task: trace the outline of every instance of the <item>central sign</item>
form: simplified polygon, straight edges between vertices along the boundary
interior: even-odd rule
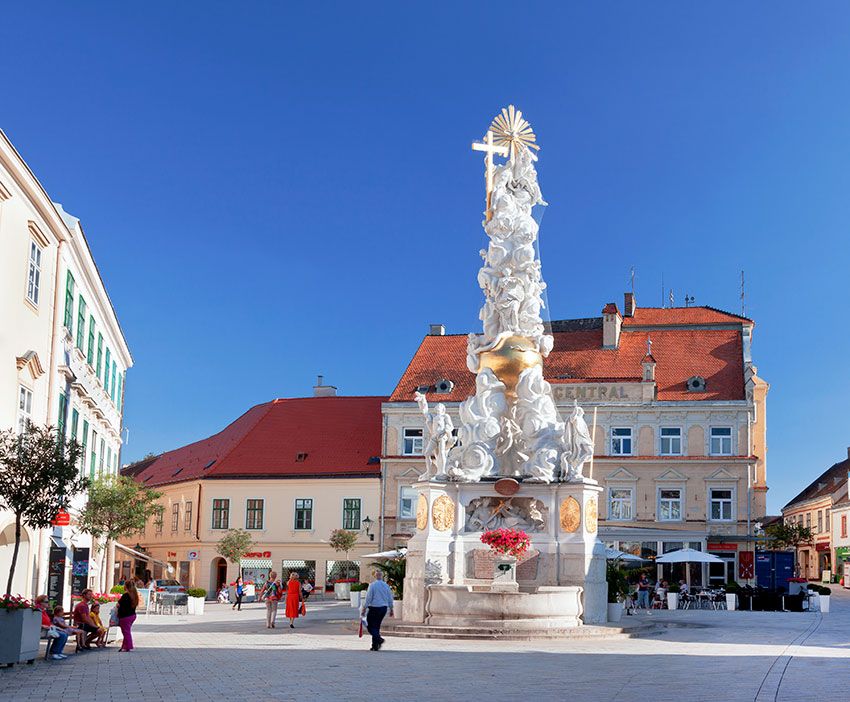
[[[631,383],[561,383],[553,382],[551,385],[553,398],[558,402],[587,401],[593,402],[628,401],[640,402],[643,398],[643,391],[642,384],[637,382]]]

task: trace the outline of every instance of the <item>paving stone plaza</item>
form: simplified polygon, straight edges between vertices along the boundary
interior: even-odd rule
[[[527,642],[463,641],[389,638],[382,652],[368,652],[368,638],[359,639],[354,628],[355,609],[332,602],[315,602],[297,628],[264,629],[264,606],[251,603],[239,614],[228,606],[210,605],[202,617],[175,615],[140,617],[133,631],[138,650],[123,655],[113,643],[107,650],[76,654],[61,662],[38,660],[33,666],[21,665],[0,671],[0,697],[4,700],[80,699],[85,700],[218,700],[251,699],[288,700],[460,699],[470,696],[491,700],[516,700],[519,689],[526,700],[585,700],[718,701],[817,700],[840,697],[850,683],[850,592],[834,587],[830,614],[699,611],[653,612],[623,619],[641,631],[641,637]]]

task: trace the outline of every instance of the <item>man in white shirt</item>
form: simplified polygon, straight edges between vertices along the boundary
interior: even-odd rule
[[[393,595],[391,589],[383,579],[384,575],[382,571],[376,570],[374,574],[375,579],[369,586],[361,611],[361,617],[365,615],[368,630],[372,637],[372,644],[371,651],[379,651],[384,641],[380,634],[381,623],[388,612],[393,617]]]

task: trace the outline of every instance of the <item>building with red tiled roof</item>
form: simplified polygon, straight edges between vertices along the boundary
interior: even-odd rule
[[[691,573],[697,581],[722,582],[745,571],[751,555],[738,555],[751,546],[752,524],[765,513],[767,483],[765,419],[767,384],[758,377],[750,354],[754,321],[713,307],[638,308],[633,294],[626,294],[622,311],[613,301],[601,307],[602,316],[549,322],[555,345],[542,367],[562,414],[575,400],[584,407],[589,423],[595,420],[593,477],[604,486],[604,505],[600,505],[600,538],[615,546],[650,557],[686,544],[721,555],[727,564]],[[385,425],[383,469],[386,547],[403,545],[414,531],[413,481],[425,470],[421,454],[422,417],[413,401],[414,392],[424,392],[430,403],[443,402],[457,425],[458,404],[474,392],[475,375],[466,368],[467,334],[445,334],[441,325],[432,325],[432,333],[423,338],[383,409]],[[668,566],[662,571],[658,574],[668,579],[682,575]]]
[[[797,524],[811,530],[812,542],[801,544],[796,548],[798,571],[800,577],[820,580],[824,570],[843,574],[843,564],[850,561],[850,541],[847,534],[847,516],[850,512],[848,501],[848,476],[850,472],[850,449],[848,449],[848,458],[834,464],[818,476],[782,508],[782,515],[786,524]],[[844,515],[843,529],[840,519]]]
[[[216,434],[125,468],[122,472],[146,486],[162,492],[163,518],[152,518],[142,536],[133,536],[153,559],[155,578],[160,576],[156,562],[169,563],[182,584],[202,587],[212,593],[241,572],[245,580],[265,581],[270,571],[297,571],[321,588],[341,578],[360,578],[361,554],[375,549],[380,497],[381,405],[388,397],[336,397],[335,389],[319,381],[314,397],[273,400],[253,407]],[[231,529],[247,529],[255,542],[239,564],[227,563],[216,551],[216,543]],[[342,528],[358,533],[358,542],[348,555],[336,553],[326,544],[333,530]],[[129,555],[116,566],[125,577],[134,571],[148,569],[144,561],[133,564]]]

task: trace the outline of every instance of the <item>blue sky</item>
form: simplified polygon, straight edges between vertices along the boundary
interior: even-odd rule
[[[760,373],[772,385],[768,405],[770,510],[775,511],[816,474],[847,455],[848,225],[850,214],[850,6],[843,3],[554,3],[533,8],[500,2],[423,5],[372,3],[313,10],[304,3],[92,3],[18,3],[3,9],[0,123],[52,196],[81,218],[136,361],[127,381],[125,462],[214,433],[250,406],[274,397],[308,395],[319,372],[346,394],[390,393],[430,322],[443,322],[451,333],[475,330],[481,297],[476,283],[482,202],[481,158],[468,150],[500,107],[512,101],[531,119],[543,149],[538,171],[549,206],[540,237],[553,318],[596,316],[607,301],[620,301],[635,265],[638,305],[660,305],[662,275],[680,303],[686,291],[702,303],[739,312],[739,271],[747,271],[747,314],[755,318],[754,354]]]

